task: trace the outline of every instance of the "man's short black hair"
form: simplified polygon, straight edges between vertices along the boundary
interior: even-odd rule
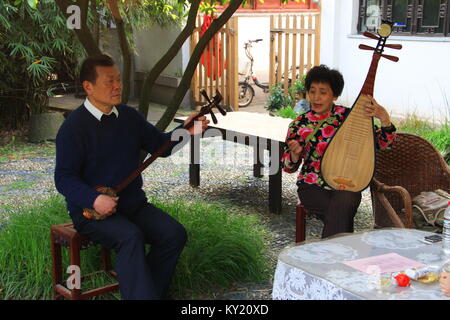
[[[334,97],[339,97],[343,91],[344,85],[344,80],[342,74],[338,71],[333,69],[329,69],[326,65],[319,65],[321,66],[316,66],[311,69],[307,74],[305,80],[305,86],[307,91],[309,91],[312,83],[314,82],[321,83],[328,83],[332,89]]]
[[[80,69],[80,76],[79,76],[81,84],[85,81],[88,81],[95,84],[97,77],[96,66],[114,66],[115,64],[111,57],[105,54],[98,54],[91,56],[87,57],[83,62]]]

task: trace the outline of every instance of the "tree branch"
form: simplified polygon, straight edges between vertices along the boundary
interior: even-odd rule
[[[155,64],[151,70],[146,76],[144,81],[142,87],[139,104],[139,111],[145,116],[147,116],[150,99],[150,93],[153,86],[158,77],[167,66],[173,59],[179,51],[182,46],[192,33],[195,28],[195,22],[198,12],[199,7],[201,0],[191,0],[191,5],[186,25],[185,26],[179,35],[172,44],[171,46],[161,59]]]
[[[228,6],[217,19],[214,19],[211,25],[199,40],[192,54],[187,67],[184,73],[180,83],[171,102],[163,115],[156,125],[160,130],[165,130],[172,120],[176,113],[183,98],[190,86],[191,80],[201,56],[206,46],[215,34],[232,16],[241,5],[244,0],[232,0]]]
[[[123,77],[122,99],[122,103],[126,104],[128,101],[130,93],[131,69],[131,65],[132,61],[129,43],[126,37],[124,22],[121,16],[118,6],[117,0],[107,0],[107,5],[111,12],[114,18],[118,35],[123,61]]]

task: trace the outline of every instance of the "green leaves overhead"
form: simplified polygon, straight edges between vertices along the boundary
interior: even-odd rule
[[[55,0],[0,0],[0,72],[2,76],[0,80],[0,128],[15,128],[28,119],[29,115],[33,113],[40,113],[46,109],[51,91],[50,76],[57,74],[74,75],[76,70],[73,65],[77,57],[82,57],[82,49],[72,32],[66,26],[66,21],[56,4]]]

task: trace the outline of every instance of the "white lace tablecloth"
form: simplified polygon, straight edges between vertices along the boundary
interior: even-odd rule
[[[426,265],[441,265],[441,243],[429,244],[422,242],[424,236],[432,234],[427,232],[411,229],[382,229],[363,233],[346,235],[326,240],[299,245],[285,249],[280,253],[274,279],[272,295],[273,299],[288,300],[336,300],[359,299],[390,299],[423,300],[450,299],[442,294],[438,282],[427,284],[411,281],[411,287],[400,287],[396,286],[380,287],[379,280],[376,275],[367,274],[344,264],[342,262],[365,258],[392,253],[420,262]]]

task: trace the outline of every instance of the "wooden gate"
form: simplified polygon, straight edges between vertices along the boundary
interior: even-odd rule
[[[197,67],[191,82],[191,87],[193,104],[198,108],[206,102],[205,98],[200,93],[200,89],[205,89],[210,98],[215,94],[216,88],[223,96],[222,105],[229,107],[237,112],[238,108],[238,37],[238,18],[233,16],[211,40],[206,47]],[[198,42],[201,34],[201,27],[204,21],[204,16],[198,16],[195,28],[190,40],[191,54]]]
[[[320,53],[320,12],[316,13],[307,13],[291,15],[285,15],[271,16],[270,23],[270,60],[269,81],[270,87],[283,81],[284,92],[287,93],[289,82],[283,79],[298,79],[302,75],[306,74],[313,66],[319,65]]]

